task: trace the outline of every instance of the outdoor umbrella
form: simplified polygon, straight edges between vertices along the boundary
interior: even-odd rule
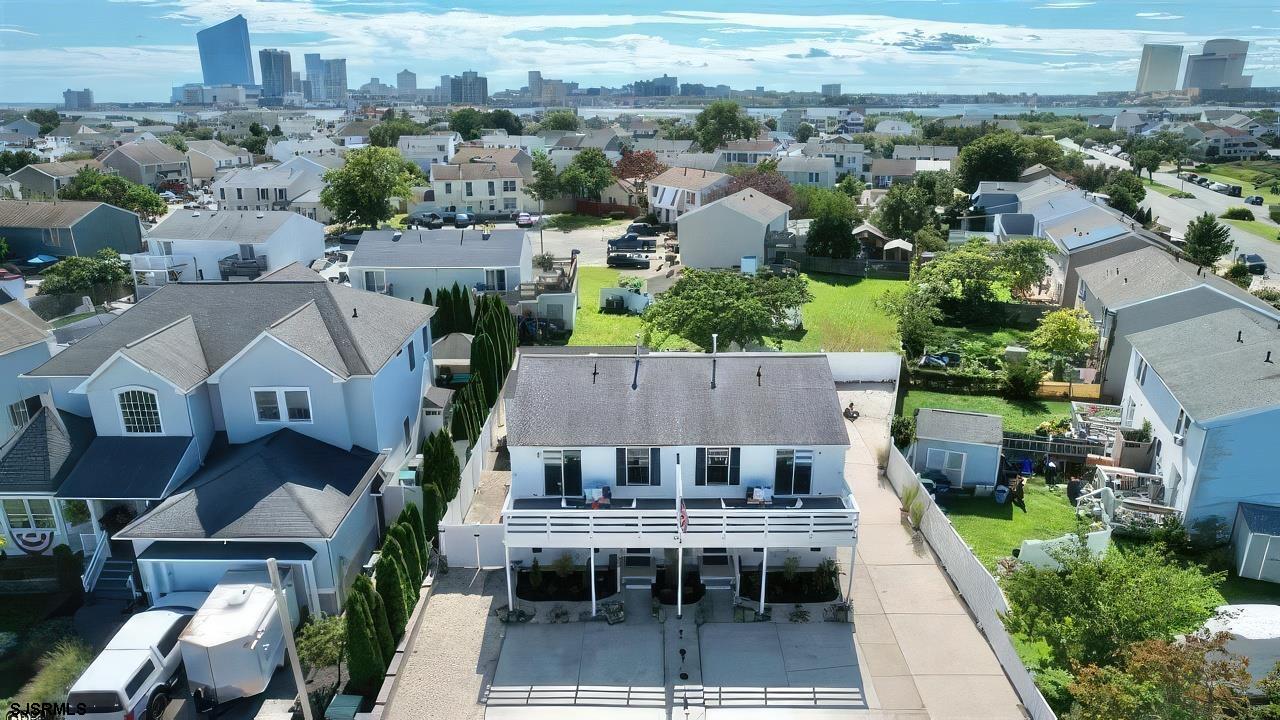
[[[49,255],[41,254],[33,257],[28,260],[28,264],[35,265],[53,263],[59,259]]]

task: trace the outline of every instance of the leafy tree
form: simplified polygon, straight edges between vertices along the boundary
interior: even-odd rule
[[[614,169],[612,164],[599,148],[585,148],[576,153],[572,160],[559,177],[558,182],[560,188],[573,195],[597,199],[602,191],[614,182]]]
[[[42,158],[35,153],[28,150],[19,150],[15,151],[5,150],[0,152],[0,173],[10,174],[31,164],[37,164],[42,162]]]
[[[32,109],[26,113],[26,119],[41,126],[38,131],[41,136],[47,135],[61,123],[61,118],[58,112],[52,109]]]
[[[1138,203],[1134,198],[1130,191],[1123,187],[1112,187],[1107,191],[1108,197],[1108,204],[1113,208],[1131,217],[1133,217],[1140,209]]]
[[[668,166],[659,160],[655,152],[647,151],[630,152],[623,155],[614,168],[614,174],[619,180],[630,181],[642,207],[647,206],[647,183],[654,178],[667,170]]]
[[[996,252],[998,260],[1005,273],[1006,279],[1011,291],[1016,295],[1025,296],[1041,282],[1048,270],[1048,257],[1055,249],[1051,242],[1039,238],[1029,237],[1019,237],[998,246]]]
[[[1181,566],[1152,544],[1129,549],[1112,547],[1100,558],[1094,558],[1081,540],[1066,545],[1056,557],[1061,569],[1040,568],[1024,565],[1006,579],[1004,587],[1011,609],[1006,618],[1008,629],[1047,643],[1053,662],[1062,669],[1087,664],[1106,666],[1121,662],[1123,651],[1134,643],[1152,639],[1171,640],[1177,634],[1195,631],[1212,613],[1221,598],[1216,589],[1224,574],[1206,574],[1198,565]]]
[[[935,227],[930,226],[926,226],[917,231],[912,238],[914,254],[918,255],[925,252],[940,252],[946,250],[948,246],[948,242]]]
[[[1251,680],[1246,659],[1226,653],[1229,634],[1221,633],[1210,638],[1198,633],[1187,637],[1185,642],[1170,642],[1162,638],[1140,641],[1123,650],[1120,667],[1085,666],[1069,687],[1075,702],[1067,720],[1113,720],[1117,718],[1142,718],[1146,720],[1222,720],[1249,716],[1249,702],[1246,696]]]
[[[348,670],[350,677],[347,687],[348,692],[370,697],[378,692],[387,666],[377,641],[371,617],[371,612],[361,595],[352,593],[347,600],[345,614],[346,645],[348,652]]]
[[[577,131],[580,127],[580,119],[574,112],[567,110],[556,110],[545,114],[541,122],[541,127],[544,130],[559,131]]]
[[[163,199],[149,187],[132,182],[118,175],[104,173],[93,167],[85,166],[80,169],[68,184],[59,191],[59,198],[70,200],[82,200],[104,202],[138,214],[145,217],[154,217],[166,212],[167,206]]]
[[[360,594],[369,609],[372,628],[380,651],[384,659],[389,659],[393,657],[395,651],[396,643],[387,617],[384,603],[374,588],[372,583],[366,575],[361,574],[356,576],[351,589],[352,594]]]
[[[1114,208],[1130,216],[1135,216],[1138,210],[1138,203],[1146,197],[1146,190],[1139,177],[1129,171],[1118,171],[1111,174],[1101,189],[1101,193],[1109,195],[1110,200],[1109,204]]]
[[[944,318],[938,306],[938,298],[918,284],[913,282],[905,286],[894,288],[884,293],[876,302],[877,307],[897,320],[897,328],[903,351],[909,358],[920,357],[937,334],[936,324]]]
[[[486,127],[504,130],[511,136],[515,136],[524,134],[523,126],[518,116],[506,109],[495,109],[487,114],[486,119]]]
[[[1041,317],[1037,327],[1031,334],[1030,344],[1033,349],[1043,352],[1053,358],[1055,379],[1060,381],[1068,363],[1075,361],[1090,349],[1098,337],[1098,332],[1088,311],[1082,308],[1062,308]]]
[[[677,118],[659,118],[657,122],[660,128],[660,137],[669,140],[686,140],[697,141],[698,137],[696,129],[689,123],[682,121]]]
[[[343,616],[318,614],[314,616],[304,625],[300,627],[295,638],[300,661],[306,670],[335,667],[340,671],[346,644],[345,622]]]
[[[477,140],[480,136],[480,130],[484,127],[486,118],[484,113],[473,108],[462,108],[451,113],[449,117],[449,129],[459,133],[464,140]]]
[[[1141,150],[1131,156],[1131,163],[1135,171],[1140,174],[1143,170],[1147,171],[1149,176],[1153,181],[1153,173],[1159,169],[1162,159],[1160,153],[1154,150]]]
[[[733,271],[714,271],[688,268],[675,284],[645,311],[642,319],[647,336],[656,333],[680,336],[704,348],[711,348],[712,333],[718,333],[723,346],[736,343],[744,347],[763,344],[765,336],[782,331],[785,318],[780,316],[789,308],[798,308],[813,300],[805,279],[800,276],[775,278],[771,273],[760,273],[753,276]]]
[[[865,183],[858,177],[852,173],[848,173],[842,178],[837,185],[837,189],[856,200],[860,198],[866,187]]]
[[[1019,171],[1038,163],[1056,169],[1064,164],[1065,155],[1062,146],[1052,138],[1032,135],[1020,135],[1019,140],[1022,157],[1022,166]]]
[[[698,145],[706,152],[713,152],[728,141],[754,137],[758,129],[758,124],[735,102],[728,100],[718,100],[713,102],[695,117],[694,127]]]
[[[250,134],[237,140],[236,144],[253,154],[258,155],[266,154],[266,151],[268,139],[266,135],[258,135]]]
[[[57,295],[61,294],[92,295],[98,290],[121,286],[129,281],[130,276],[127,263],[113,249],[101,249],[93,256],[68,256],[43,271],[43,280],[38,291],[39,295]]]
[[[407,594],[403,566],[397,547],[393,553],[388,546],[396,546],[394,539],[389,538],[384,541],[383,549],[375,566],[375,587],[383,602],[390,631],[397,642],[403,636],[410,611],[406,607]]]
[[[414,174],[412,163],[406,161],[394,148],[366,147],[348,151],[344,165],[326,171],[323,178],[327,184],[321,193],[321,201],[331,212],[337,222],[361,226],[374,227],[392,217],[393,211],[390,201],[392,197],[408,197],[410,193],[410,182]]]
[[[797,128],[795,135],[797,141],[803,143],[807,142],[814,134],[815,130],[814,126],[808,123],[801,123]]]
[[[162,142],[169,145],[180,152],[187,152],[189,148],[184,137],[180,134],[176,133],[171,133],[161,138]]]
[[[913,185],[921,189],[927,201],[936,206],[948,205],[952,202],[957,178],[953,172],[942,170],[935,171],[924,171],[916,173],[912,180]]]
[[[1221,223],[1210,213],[1206,212],[1190,222],[1187,228],[1183,253],[1187,259],[1201,266],[1213,267],[1219,259],[1231,250],[1232,244],[1229,227]]]
[[[416,589],[420,587],[424,575],[423,571],[424,565],[421,558],[421,549],[414,536],[412,530],[406,523],[396,523],[388,531],[388,536],[396,540],[400,548],[406,571],[406,581],[416,600]]]
[[[778,127],[776,118],[771,117],[766,119],[763,123],[764,127],[771,131],[777,131]]]
[[[917,231],[934,223],[934,206],[925,189],[912,184],[900,183],[890,187],[877,206],[871,222],[890,238],[911,238]]]
[[[403,117],[396,118],[384,121],[372,127],[369,131],[370,144],[380,147],[392,148],[397,147],[398,141],[401,136],[423,134],[427,132],[427,126]]]
[[[1021,171],[1033,163],[1027,161],[1028,156],[1025,150],[1020,136],[1010,131],[1002,131],[981,136],[961,149],[955,166],[960,188],[966,192],[973,193],[980,181],[1016,181]]]
[[[965,244],[942,253],[932,261],[922,266],[917,273],[917,281],[923,290],[937,298],[939,307],[948,314],[968,318],[979,317],[989,305],[997,300],[996,286],[1002,279],[1002,272],[998,264],[993,261],[990,250],[982,240],[973,240]]]
[[[758,191],[794,208],[797,202],[794,189],[785,176],[778,172],[776,161],[767,161],[755,166],[731,168],[732,179],[724,189],[714,194],[714,198],[725,197],[749,188]]]
[[[500,384],[498,363],[493,342],[489,335],[481,333],[474,336],[471,348],[471,363],[472,375],[481,379],[481,387],[485,390],[485,403],[491,403],[497,400]]]
[[[267,136],[267,132],[259,122],[251,122],[248,129],[250,135],[264,138]]]
[[[524,186],[524,192],[541,204],[546,201],[555,199],[562,194],[557,170],[545,151],[539,149],[532,152],[532,158],[533,180]]]
[[[861,220],[855,201],[849,196],[837,190],[815,188],[807,194],[808,204],[807,213],[811,219],[804,250],[808,255],[837,258],[849,258],[857,255],[858,249],[852,230]]]

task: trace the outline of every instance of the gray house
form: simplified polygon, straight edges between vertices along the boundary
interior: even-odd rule
[[[110,174],[114,174],[114,170],[107,168],[96,160],[89,159],[61,162],[39,163],[28,165],[12,173],[11,178],[20,182],[22,197],[30,199],[46,198],[51,199],[57,198],[59,191],[68,184],[82,168],[89,167]]]
[[[169,145],[158,140],[141,139],[123,144],[109,152],[101,158],[103,164],[114,169],[130,181],[155,188],[168,181],[178,181],[188,184],[192,181],[190,165],[186,155]]]
[[[954,487],[974,488],[979,491],[989,491],[994,488],[999,476],[1003,430],[1002,417],[995,415],[961,411],[921,408],[916,415],[916,441],[911,453],[912,467],[917,473],[936,472],[946,476]]]
[[[122,255],[140,252],[142,244],[142,231],[138,215],[105,203],[84,201],[60,201],[48,202],[17,200],[0,200],[0,237],[7,239],[12,257],[22,260],[42,254],[58,257],[75,256],[90,256],[105,248],[113,249]]]
[[[1123,393],[1132,354],[1128,335],[1134,333],[1234,308],[1249,311],[1265,321],[1280,322],[1280,312],[1224,278],[1154,247],[1143,247],[1118,256],[1091,263],[1078,268],[1079,288],[1073,304],[1087,310],[1096,322],[1100,322],[1101,390],[1103,397],[1118,400]]]

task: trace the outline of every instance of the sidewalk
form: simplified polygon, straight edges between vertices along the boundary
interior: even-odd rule
[[[891,385],[840,389],[841,406],[853,401],[863,414],[859,420],[848,423],[851,447],[846,457],[845,475],[860,509],[859,530],[852,594],[858,643],[864,664],[864,679],[872,688],[882,711],[925,711],[932,720],[1016,720],[1025,717],[1016,695],[991,650],[927,544],[907,529],[900,519],[900,502],[886,479],[879,476],[877,456],[888,449],[889,416],[893,413]]]

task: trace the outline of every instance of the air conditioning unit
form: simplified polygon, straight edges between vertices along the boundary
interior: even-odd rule
[[[1173,443],[1177,446],[1183,446],[1185,442],[1185,437],[1181,434],[1175,434],[1173,437]]]

